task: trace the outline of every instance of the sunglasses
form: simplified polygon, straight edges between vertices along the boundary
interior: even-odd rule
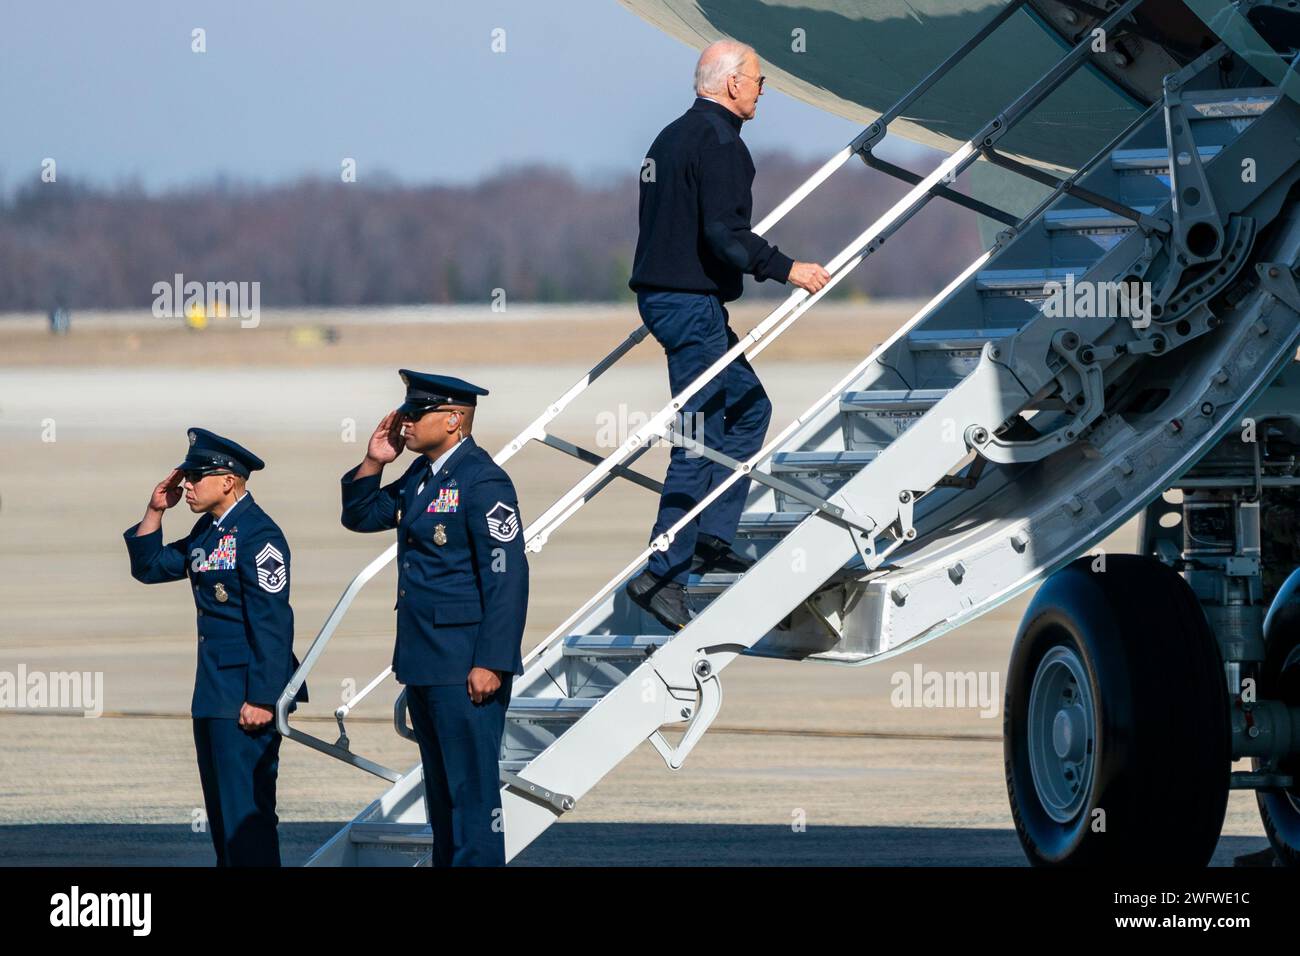
[[[409,412],[404,412],[401,417],[412,422],[417,421],[429,414],[436,413],[459,413],[459,409],[455,408],[447,408],[429,407],[413,413]]]
[[[232,472],[226,471],[212,471],[184,470],[180,472],[182,477],[187,483],[196,484],[205,478],[211,476],[217,476],[233,474]]]

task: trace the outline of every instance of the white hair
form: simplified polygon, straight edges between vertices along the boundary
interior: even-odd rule
[[[694,82],[696,94],[719,93],[725,89],[728,78],[733,74],[741,71],[745,58],[755,52],[751,46],[735,40],[720,40],[711,44],[702,51],[696,66]]]

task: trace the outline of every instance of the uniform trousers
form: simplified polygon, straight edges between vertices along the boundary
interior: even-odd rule
[[[514,674],[505,674],[497,691],[477,705],[470,699],[465,682],[442,685],[407,685],[407,705],[421,754],[424,775],[426,808],[433,835],[433,866],[501,866],[505,864],[504,822],[501,814],[499,766],[501,744]]]

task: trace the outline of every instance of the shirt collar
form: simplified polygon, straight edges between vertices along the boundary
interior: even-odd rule
[[[432,461],[431,466],[431,476],[436,477],[441,470],[443,466],[453,453],[463,444],[466,439],[462,437],[452,448],[445,452],[438,458]]]
[[[215,519],[212,526],[220,527],[238,506],[248,495],[248,491],[246,490],[229,509],[225,511],[220,518]]]
[[[715,111],[732,124],[735,129],[740,130],[744,120],[720,103],[707,97],[697,95],[692,108],[703,111]]]

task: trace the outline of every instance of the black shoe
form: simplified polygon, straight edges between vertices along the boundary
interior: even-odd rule
[[[625,592],[636,605],[647,611],[672,632],[676,632],[687,626],[691,619],[687,603],[685,588],[677,582],[661,579],[647,569],[627,584]]]
[[[755,562],[734,553],[729,544],[714,536],[700,533],[697,538],[695,553],[692,560],[691,573],[702,575],[710,573],[745,573]]]

